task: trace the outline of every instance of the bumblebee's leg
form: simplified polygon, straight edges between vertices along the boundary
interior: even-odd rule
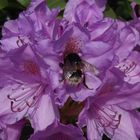
[[[59,63],[60,68],[63,68],[64,66],[64,64],[63,63]]]
[[[60,80],[59,78],[59,81],[60,83],[64,81],[65,79],[63,73]]]
[[[85,74],[83,78],[83,83],[86,88],[90,90],[93,90],[93,88],[89,88],[86,83]]]

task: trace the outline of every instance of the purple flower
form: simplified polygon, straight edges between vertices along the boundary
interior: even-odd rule
[[[140,53],[136,51],[132,51],[130,55],[125,59],[120,62],[116,67],[118,68],[123,72],[124,72],[125,75],[124,80],[129,83],[134,84],[138,82],[140,82],[140,59],[139,61],[140,57]]]
[[[60,21],[61,30],[61,34],[57,40],[53,42],[53,46],[54,50],[57,54],[58,61],[60,62],[60,69],[58,69],[58,72],[61,73],[62,81],[60,85],[56,90],[56,98],[58,102],[62,105],[70,95],[75,101],[81,101],[85,100],[88,96],[93,96],[96,94],[97,90],[101,85],[103,79],[106,72],[110,67],[118,65],[120,63],[129,56],[131,52],[137,44],[139,39],[139,34],[136,28],[134,28],[130,25],[121,21],[117,20],[113,20],[108,18],[103,19],[101,18],[95,22],[92,18],[87,18],[94,9],[89,7],[94,5],[98,7],[94,2],[84,1],[77,1],[73,4],[70,0],[65,8],[64,17],[61,23]],[[70,55],[74,55],[80,63],[82,63],[82,66],[76,65],[71,63],[69,57],[73,57]],[[87,12],[86,17],[79,11],[85,8]],[[86,22],[91,22],[91,26],[83,26],[85,20],[86,18]],[[69,9],[73,8],[73,10]]]
[[[137,122],[139,122],[139,114],[136,110],[140,105],[140,98],[139,94],[140,88],[139,73],[139,52],[135,50],[135,46],[139,46],[139,34],[138,23],[133,27],[134,23],[124,22],[107,18],[103,18],[103,11],[105,7],[106,0],[95,1],[87,0],[69,0],[65,9],[63,18],[58,20],[57,16],[60,9],[54,9],[50,10],[46,5],[45,0],[32,0],[27,10],[22,12],[16,20],[11,20],[5,23],[2,33],[3,37],[1,41],[0,58],[0,75],[2,75],[0,82],[0,117],[3,125],[11,126],[24,118],[28,118],[32,126],[35,130],[35,134],[31,138],[31,140],[40,139],[84,139],[80,128],[87,125],[87,135],[89,140],[100,140],[104,133],[114,140],[129,139],[138,140],[139,134]],[[65,110],[65,103],[68,99],[81,104],[73,107],[79,112],[83,109],[79,116],[79,123],[80,129],[71,125],[60,124],[59,119],[68,122],[62,114]],[[66,111],[70,111],[73,115],[78,116],[68,105]],[[58,108],[60,109],[60,114],[61,118],[59,117]]]
[[[92,24],[102,19],[103,19],[103,11],[105,8],[105,6],[106,0],[99,1],[81,0],[82,1],[74,0],[69,0],[65,8],[64,15],[64,19],[68,20],[71,24],[73,22],[78,22],[83,26],[88,26],[88,27],[92,26]]]
[[[115,69],[108,73],[107,78],[104,84],[103,85],[99,90],[99,91],[93,98],[89,98],[86,103],[86,105],[83,110],[80,114],[79,119],[79,125],[82,127],[86,125],[87,125],[87,131],[88,139],[91,140],[97,140],[102,139],[103,133],[113,140],[130,139],[138,140],[137,136],[136,135],[136,129],[139,125],[135,123],[135,126],[133,126],[133,121],[137,121],[140,117],[135,115],[135,120],[132,119],[131,110],[135,112],[134,109],[135,109],[140,105],[139,98],[140,98],[139,93],[140,87],[139,82],[137,85],[133,86],[128,85],[127,83],[123,82],[123,74],[118,71],[117,72]]]
[[[115,54],[117,58],[116,61],[116,63],[114,63],[114,66],[120,69],[125,75],[124,80],[128,82],[129,83],[133,84],[137,82],[139,82],[139,61],[138,63],[139,57],[139,51],[138,53],[140,35],[138,29],[130,24],[131,23],[129,23],[125,25],[124,28],[121,29],[119,35],[119,44],[121,44],[116,46],[118,46],[115,51]]]
[[[62,26],[62,34],[59,39],[57,39],[54,43],[53,47],[58,59],[59,63],[60,63],[60,67],[57,71],[61,74],[62,79],[59,87],[55,90],[58,101],[62,103],[63,104],[66,100],[68,96],[70,96],[76,101],[81,101],[85,100],[88,96],[94,96],[96,93],[96,91],[100,86],[102,82],[102,79],[104,79],[104,75],[109,68],[114,63],[115,55],[116,50],[120,47],[119,38],[119,30],[120,30],[125,27],[119,27],[118,23],[119,22],[106,19],[101,21],[100,21],[93,24],[92,29],[91,27],[89,31],[87,28],[83,27],[78,23],[72,23],[74,24],[66,23],[65,22],[65,26]],[[71,64],[75,62],[67,62],[70,61],[75,61],[75,59],[81,63],[77,65],[73,64]],[[75,74],[79,74],[79,77],[78,75],[74,76]],[[73,60],[68,57],[72,58],[73,55]],[[62,24],[61,22],[60,25]]]
[[[28,117],[36,131],[44,129],[54,121],[58,118],[57,110],[54,103],[53,94],[53,90],[59,83],[58,75],[55,71],[57,63],[54,56],[50,54],[52,54],[51,42],[54,36],[55,39],[55,32],[53,32],[53,28],[55,28],[56,17],[58,13],[59,9],[54,9],[51,11],[46,5],[44,0],[40,1],[41,0],[35,1],[33,0],[30,5],[28,9],[20,14],[18,19],[6,22],[3,28],[3,37],[1,41],[2,46],[0,47],[5,51],[4,54],[0,60],[0,66],[1,64],[0,72],[3,76],[1,79],[0,88],[0,116],[4,116],[5,120],[4,123],[8,124],[12,124],[24,117]],[[46,55],[47,52],[47,55],[44,59],[44,54]],[[48,49],[45,47],[48,46]]]
[[[56,80],[57,74],[55,74],[55,72],[49,70],[49,65],[48,65],[33,51],[31,46],[26,46],[26,44],[22,44],[24,45],[20,48],[14,49],[5,54],[4,58],[0,60],[1,62],[0,74],[3,75],[2,81],[3,80],[0,91],[0,116],[5,116],[5,123],[10,124],[12,124],[17,121],[23,118],[24,117],[28,117],[30,120],[35,130],[41,130],[45,128],[52,123],[56,118],[57,120],[57,114],[56,109],[53,102],[52,96],[53,88],[55,88],[56,87],[58,82]],[[9,116],[12,119],[8,119]],[[49,75],[51,75],[51,79],[50,77]],[[54,76],[55,78],[52,77]],[[49,111],[49,116],[48,114]]]
[[[60,85],[56,90],[58,96],[64,96],[67,92],[67,96],[69,94],[73,99],[78,101],[82,101],[89,96],[91,96],[95,95],[96,89],[100,86],[101,82],[99,75],[108,69],[108,68],[111,64],[113,59],[113,50],[110,50],[111,47],[109,43],[101,40],[98,41],[90,39],[91,35],[91,34],[83,30],[85,29],[80,26],[80,25],[76,24],[69,27],[72,27],[69,29],[65,29],[63,34],[60,38],[60,39],[55,42],[54,50],[57,54],[59,59],[60,67],[58,70],[59,74],[61,71],[61,80],[62,78]],[[77,62],[73,62],[77,60],[79,64],[73,64]],[[98,63],[99,61],[103,63]],[[79,76],[77,75],[75,74],[79,74]]]
[[[83,134],[82,133],[80,129],[72,125],[65,125],[60,123],[56,123],[55,121],[55,123],[51,125],[43,131],[40,131],[34,134],[30,139],[31,140],[41,140],[39,139],[43,140],[48,139],[53,140],[57,140],[55,139],[60,140],[64,139],[69,140],[73,139],[76,140],[84,140]]]
[[[140,37],[140,35],[137,29],[134,27],[130,25],[125,25],[124,28],[121,29],[119,33],[119,40],[118,40],[120,45],[117,46],[119,46],[116,51],[115,53],[117,56],[119,60],[119,62],[123,61],[124,59],[128,59],[127,58],[136,46],[138,44]]]
[[[50,10],[46,5],[45,1],[43,0],[42,1],[38,0],[39,1],[32,1],[30,5],[27,10],[20,13],[18,19],[14,20],[10,20],[5,23],[3,28],[2,31],[3,38],[1,39],[2,49],[8,51],[12,49],[17,48],[21,46],[21,40],[24,40],[25,43],[32,43],[34,46],[34,48],[38,49],[39,52],[40,45],[45,46],[51,46],[51,39],[55,38],[56,34],[54,31],[54,29],[56,25],[56,17],[59,11],[60,10],[56,9]],[[46,52],[46,50],[41,47],[42,50]]]

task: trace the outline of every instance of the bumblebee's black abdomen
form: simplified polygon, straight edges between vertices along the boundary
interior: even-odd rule
[[[82,61],[78,54],[74,53],[70,53],[66,56],[65,56],[64,60],[64,64],[60,66],[63,68],[63,74],[64,78],[68,84],[72,85],[76,85],[80,84],[83,79],[82,67],[83,65],[82,66]]]
[[[81,62],[81,59],[78,54],[74,53],[71,53],[67,55],[64,59],[64,63],[67,63],[68,61],[72,64]]]

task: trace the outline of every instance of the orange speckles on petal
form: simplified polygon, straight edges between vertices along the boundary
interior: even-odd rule
[[[64,54],[64,58],[67,54],[72,53],[78,53],[80,48],[81,48],[81,45],[80,40],[77,40],[73,38],[69,39],[65,46]]]

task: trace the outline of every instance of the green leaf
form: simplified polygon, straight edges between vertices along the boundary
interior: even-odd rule
[[[108,0],[108,4],[110,8],[111,7],[119,19],[121,19],[130,20],[131,18],[131,12],[132,14],[130,3],[128,0]]]
[[[61,10],[64,10],[66,4],[65,0],[46,0],[47,4],[49,8],[53,8],[60,7]]]
[[[132,13],[130,3],[126,0],[119,0],[118,2],[118,6],[116,10],[117,14],[121,16],[123,18],[129,20],[129,19],[131,16],[131,11]]]
[[[0,10],[8,6],[8,1],[6,0],[0,0]]]
[[[29,5],[30,1],[31,0],[17,0],[22,6],[27,7]]]
[[[140,5],[140,0],[134,0],[136,3]]]
[[[117,16],[111,7],[107,7],[105,11],[104,12],[105,17],[110,17],[116,19],[117,17]]]

